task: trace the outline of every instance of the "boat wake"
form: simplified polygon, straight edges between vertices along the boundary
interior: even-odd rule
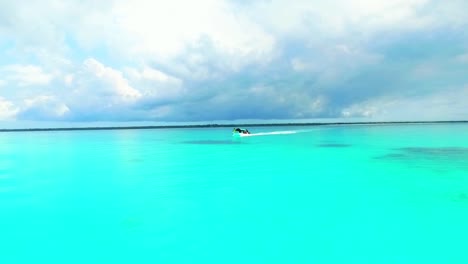
[[[278,135],[296,134],[299,131],[274,131],[272,132],[265,132],[255,133],[247,134],[243,134],[242,137],[246,137],[261,136]]]

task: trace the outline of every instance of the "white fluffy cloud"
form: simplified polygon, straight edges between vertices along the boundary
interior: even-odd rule
[[[10,118],[88,120],[135,120],[172,119],[183,120],[221,118],[304,118],[321,116],[344,116],[391,117],[406,105],[428,105],[434,96],[453,102],[457,109],[463,109],[458,98],[468,96],[463,92],[451,97],[440,93],[448,87],[453,91],[461,91],[467,80],[461,67],[467,63],[466,38],[461,33],[468,24],[466,1],[400,0],[348,0],[313,1],[307,0],[237,1],[233,0],[169,1],[140,0],[68,1],[47,0],[27,2],[0,1],[0,53],[0,89],[2,116]],[[457,114],[437,104],[442,112],[452,116]],[[247,100],[251,106],[248,110],[238,111]],[[435,116],[443,115],[431,112]]]
[[[0,98],[0,120],[5,120],[14,119],[19,110],[18,109],[13,103],[1,97]]]
[[[37,97],[26,99],[23,102],[20,112],[18,113],[21,118],[31,120],[58,120],[65,119],[70,110],[67,105],[62,102],[54,96],[37,96]]]
[[[139,91],[130,86],[127,79],[123,77],[121,72],[110,67],[107,67],[95,59],[90,59],[84,60],[82,71],[79,73],[82,75],[77,77],[78,87],[74,92],[80,93],[84,91],[87,93],[96,93],[101,96],[108,97],[114,97],[124,101],[137,99],[142,96]]]
[[[465,54],[460,54],[457,56],[456,57],[456,61],[457,61],[464,64],[468,64],[468,53],[463,53]]]
[[[414,97],[397,97],[399,96],[376,98],[349,106],[342,110],[342,117],[362,117],[373,118],[379,120],[390,120],[394,121],[405,120],[465,120],[468,112],[468,106],[465,101],[468,97],[468,85],[465,88],[452,90],[442,91],[436,93]]]
[[[294,34],[298,36],[306,36],[335,37],[338,35],[348,35],[358,33],[361,35],[391,28],[409,29],[426,26],[433,22],[429,18],[418,14],[419,9],[425,6],[430,1],[426,0],[397,0],[393,1],[377,0],[352,0],[348,1],[338,0],[321,1],[299,0],[293,2],[278,0],[271,1],[260,1],[254,2],[245,6],[243,11],[250,13],[250,17],[257,17],[257,20],[268,26],[272,30],[281,34]]]
[[[187,91],[182,80],[161,71],[145,65],[142,69],[130,68],[126,68],[124,71],[128,77],[129,81],[141,90],[143,96],[142,100],[147,102],[152,100],[155,104],[163,100],[173,100],[178,98],[182,96]]]
[[[19,86],[46,85],[50,83],[53,77],[53,75],[45,72],[40,66],[33,65],[29,65],[11,64],[13,65],[8,65],[0,68],[0,73],[4,76],[5,80],[4,82],[8,82],[13,84],[15,86]]]
[[[261,26],[255,23],[248,17],[241,14],[232,13],[226,1],[213,0],[191,1],[176,0],[172,1],[162,1],[140,0],[137,5],[135,2],[121,1],[116,2],[112,11],[116,24],[123,36],[131,41],[115,42],[115,44],[123,43],[127,46],[119,48],[130,51],[131,55],[148,56],[164,60],[183,54],[187,49],[196,47],[201,40],[207,38],[220,54],[231,60],[235,60],[240,57],[244,60],[249,61],[262,58],[270,53],[274,47],[274,38],[263,30]]]
[[[89,121],[95,118],[101,120],[118,120],[120,116],[129,119],[148,119],[155,116],[164,117],[168,112],[168,107],[162,105],[175,101],[186,93],[182,80],[151,67],[145,66],[134,68],[126,67],[122,70],[116,69],[106,65],[94,58],[88,58],[80,64],[75,65],[69,70],[57,73],[53,83],[56,87],[52,90],[41,89],[46,83],[50,83],[51,75],[47,75],[38,67],[34,66],[20,67],[15,65],[4,67],[4,71],[10,74],[6,76],[8,81],[2,82],[3,88],[11,90],[10,97],[16,98],[15,102],[0,97],[1,119],[12,119],[16,118],[30,120],[84,120]],[[33,88],[24,93],[19,88],[24,89],[26,85]],[[147,109],[145,113],[137,109]],[[18,72],[27,73],[22,75]]]
[[[64,88],[60,94],[61,99],[70,111],[69,118],[73,120],[80,120],[80,116],[86,116],[86,119],[90,119],[94,115],[100,119],[105,119],[106,116],[114,112],[112,115],[121,115],[142,97],[142,93],[137,89],[131,86],[128,80],[121,71],[105,65],[101,62],[93,58],[87,58],[81,65],[77,65],[74,72],[63,75],[64,82]]]

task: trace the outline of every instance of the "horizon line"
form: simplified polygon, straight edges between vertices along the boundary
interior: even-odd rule
[[[105,126],[75,127],[69,127],[31,128],[0,128],[0,132],[28,132],[51,131],[70,131],[93,130],[126,130],[149,129],[166,129],[189,128],[212,128],[235,127],[258,127],[281,126],[320,126],[343,125],[380,125],[403,124],[427,124],[460,123],[468,123],[468,120],[454,120],[452,121],[388,121],[344,122],[306,122],[302,123],[300,122],[278,123],[239,123],[219,124],[215,123],[184,125],[158,125],[136,126]]]

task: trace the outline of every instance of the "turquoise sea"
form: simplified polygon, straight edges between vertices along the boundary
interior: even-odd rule
[[[468,124],[425,124],[421,125],[362,125],[291,127],[247,127],[255,136],[237,139],[231,137],[231,128],[24,132],[0,133],[0,263],[333,263],[468,263]]]

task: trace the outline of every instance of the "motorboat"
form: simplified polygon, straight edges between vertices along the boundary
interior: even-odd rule
[[[238,128],[234,128],[232,132],[232,136],[234,137],[238,137],[249,136],[247,135],[252,134],[246,129]]]

